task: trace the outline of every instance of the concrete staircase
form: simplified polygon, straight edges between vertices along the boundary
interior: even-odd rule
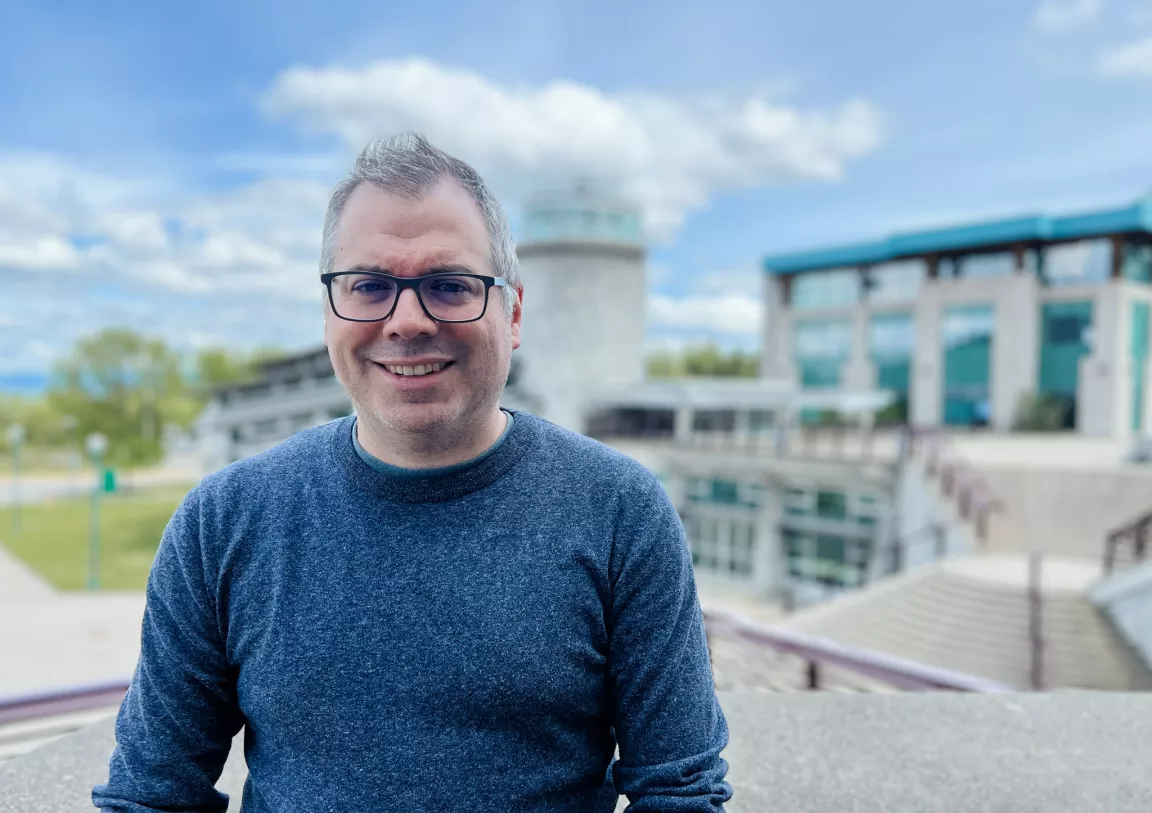
[[[780,625],[837,641],[995,680],[1022,690],[1031,689],[1032,650],[1030,642],[1030,612],[1025,562],[1022,556],[973,556],[924,566],[793,616]],[[1052,561],[1042,587],[1042,689],[1152,690],[1152,676],[1086,596],[1094,562]],[[829,670],[828,684],[865,690],[872,686],[853,675]]]

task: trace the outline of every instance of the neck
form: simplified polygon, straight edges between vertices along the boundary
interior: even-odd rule
[[[499,439],[507,424],[507,416],[498,408],[459,433],[431,431],[419,432],[399,432],[359,415],[356,424],[357,439],[365,451],[383,462],[406,469],[429,469],[450,466],[475,458],[487,450]],[[452,438],[446,444],[444,437]]]

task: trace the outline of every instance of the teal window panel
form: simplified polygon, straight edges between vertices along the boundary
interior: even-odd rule
[[[720,504],[731,505],[735,505],[740,503],[739,496],[739,487],[737,482],[726,480],[712,480],[712,502]]]
[[[1132,414],[1131,424],[1133,431],[1142,431],[1144,406],[1145,372],[1149,351],[1150,305],[1146,302],[1133,302],[1132,309],[1130,345],[1131,366]]]
[[[816,515],[822,518],[841,520],[847,518],[847,495],[842,492],[820,491],[816,495]]]
[[[1074,399],[1077,394],[1080,358],[1091,352],[1091,333],[1093,322],[1093,303],[1088,301],[1043,304],[1041,315],[1041,350],[1038,389],[1041,393],[1067,396]]]
[[[943,400],[944,404],[943,419],[946,425],[983,425],[988,423],[990,416],[990,380],[992,344],[994,336],[994,309],[988,305],[964,305],[945,309],[942,321],[942,330],[944,361]]]
[[[859,271],[855,268],[840,268],[799,274],[792,279],[790,305],[795,310],[806,310],[843,307],[849,307],[861,301],[863,288]]]
[[[1126,247],[1121,271],[1122,277],[1130,281],[1147,283],[1152,281],[1152,246],[1144,245],[1130,245]]]

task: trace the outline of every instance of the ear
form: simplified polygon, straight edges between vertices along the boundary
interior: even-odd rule
[[[522,317],[523,285],[517,285],[514,290],[516,295],[511,321],[512,350],[514,350],[520,347],[521,343],[520,333]]]

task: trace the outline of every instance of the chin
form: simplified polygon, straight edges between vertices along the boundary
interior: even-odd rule
[[[385,427],[404,432],[417,432],[440,428],[451,423],[460,415],[447,404],[411,403],[404,404],[373,405],[371,413],[376,422]]]

